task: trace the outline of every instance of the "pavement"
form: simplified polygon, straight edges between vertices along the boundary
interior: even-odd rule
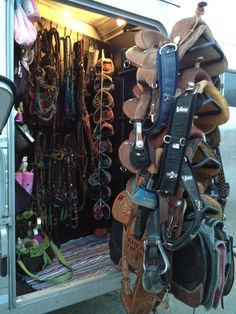
[[[230,185],[230,195],[225,210],[226,218],[226,226],[229,233],[235,238],[236,228],[236,172],[236,116],[236,108],[230,106],[230,119],[226,124],[221,127],[221,151],[225,174],[226,178]],[[115,291],[65,308],[55,311],[49,313],[53,314],[124,314],[126,313],[120,300],[119,291]],[[169,306],[168,310],[163,310],[160,305],[157,309],[157,314],[201,314],[205,313],[212,314],[218,314],[222,313],[227,314],[236,314],[236,282],[235,282],[230,294],[224,298],[224,309],[219,308],[215,310],[212,310],[207,312],[204,307],[200,306],[194,310],[176,299],[171,294],[169,297]]]

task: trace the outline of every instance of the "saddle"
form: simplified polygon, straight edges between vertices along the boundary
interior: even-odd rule
[[[112,210],[113,218],[115,219],[124,225],[123,231],[122,260],[122,279],[121,298],[127,313],[148,313],[154,309],[161,301],[165,306],[165,304],[162,300],[164,292],[160,291],[159,295],[148,294],[143,287],[142,281],[143,281],[142,261],[144,253],[144,239],[140,241],[135,240],[134,231],[135,227],[134,225],[137,207],[130,198],[142,181],[142,177],[133,177],[126,183],[126,189],[119,193],[113,204]],[[132,289],[129,283],[130,279],[129,274],[129,270],[137,274],[137,278],[134,289]]]
[[[126,189],[119,194],[113,204],[112,211],[114,220],[123,225],[122,255],[121,257],[122,279],[121,297],[127,313],[149,313],[159,305],[168,306],[166,299],[169,292],[183,302],[193,307],[204,305],[206,309],[217,308],[225,292],[229,293],[232,282],[232,238],[226,233],[223,219],[224,205],[219,201],[220,197],[213,193],[213,188],[222,172],[222,161],[217,153],[220,142],[219,125],[227,122],[229,118],[228,104],[212,79],[226,69],[227,62],[223,52],[212,35],[208,26],[201,18],[204,12],[205,2],[200,2],[193,17],[181,20],[174,25],[170,38],[155,30],[143,29],[135,34],[135,46],[126,50],[126,58],[132,65],[137,67],[136,76],[137,85],[133,87],[134,98],[124,101],[123,110],[134,126],[128,139],[121,144],[118,151],[119,158],[123,168],[134,175],[127,183]],[[137,277],[133,290],[129,285],[129,271],[135,272]]]
[[[203,59],[202,67],[212,78],[224,72],[228,68],[227,60],[222,50],[212,34],[212,33],[208,25],[202,20],[202,16],[204,13],[204,7],[208,4],[205,2],[200,2],[193,17],[186,18],[176,22],[172,29],[170,38],[168,38],[159,32],[153,31],[155,30],[148,31],[148,35],[144,32],[140,35],[135,36],[135,42],[136,46],[129,48],[126,52],[126,59],[136,66],[147,69],[152,69],[156,67],[157,61],[156,54],[160,44],[166,42],[170,42],[175,43],[178,47],[178,51],[179,59],[181,60],[180,65],[181,70],[192,67],[193,61],[200,57]]]

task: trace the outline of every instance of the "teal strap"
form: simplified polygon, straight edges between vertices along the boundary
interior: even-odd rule
[[[53,251],[62,265],[66,267],[66,268],[70,271],[62,275],[56,277],[44,279],[30,272],[26,267],[22,261],[23,260],[17,260],[17,263],[22,270],[30,277],[34,280],[42,282],[45,281],[47,281],[55,283],[63,283],[71,279],[73,274],[73,270],[72,269],[68,264],[60,250],[54,243],[51,239],[50,241],[50,245]],[[44,262],[48,262],[49,261],[46,256],[45,254],[43,254]],[[48,258],[50,259],[48,255],[47,254]]]

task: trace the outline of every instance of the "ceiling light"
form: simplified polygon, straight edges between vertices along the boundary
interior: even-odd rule
[[[64,13],[63,11],[65,17],[71,17],[72,15],[71,11],[65,10],[64,9]]]

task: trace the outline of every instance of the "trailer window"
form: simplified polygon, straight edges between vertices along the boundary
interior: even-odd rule
[[[235,89],[236,83],[236,71],[234,70],[227,70],[223,75],[223,87],[224,95],[230,107],[231,106],[236,107],[236,100],[235,102],[236,96],[236,87]]]

